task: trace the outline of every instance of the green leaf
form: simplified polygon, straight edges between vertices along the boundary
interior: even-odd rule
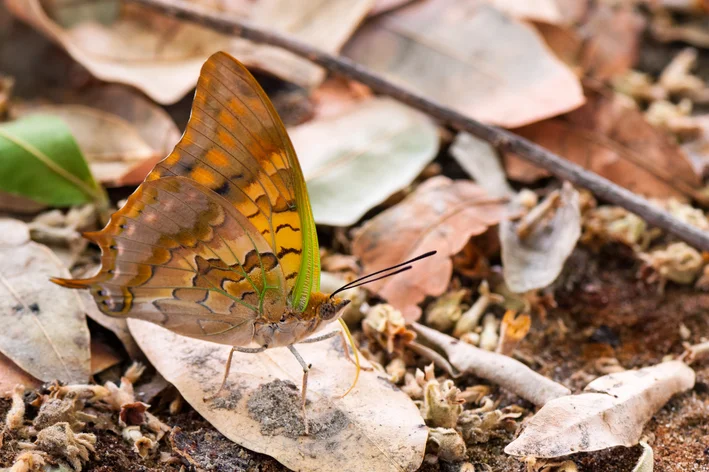
[[[105,192],[95,181],[83,156],[68,127],[59,118],[43,115],[37,115],[0,125],[0,190],[23,196],[44,204],[61,207],[91,202],[104,206],[106,202]]]

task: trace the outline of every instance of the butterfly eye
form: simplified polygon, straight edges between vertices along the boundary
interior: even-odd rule
[[[100,290],[97,292],[99,296],[103,296],[102,297],[107,295],[105,291],[104,290]]]
[[[283,323],[287,320],[286,319],[285,315],[281,317],[280,322]]]

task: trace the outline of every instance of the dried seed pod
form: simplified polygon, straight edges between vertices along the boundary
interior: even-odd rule
[[[483,329],[480,338],[480,348],[490,351],[494,351],[498,344],[498,321],[495,316],[491,314],[486,314],[483,320]]]
[[[466,293],[466,289],[462,289],[446,293],[435,301],[428,310],[426,316],[426,324],[431,327],[440,331],[445,332],[451,330],[462,315],[462,311],[461,302]]]
[[[488,282],[485,280],[480,285],[478,289],[480,295],[474,303],[461,317],[456,323],[453,332],[453,336],[459,338],[465,334],[470,332],[477,327],[481,318],[491,303],[504,303],[504,298],[500,295],[491,293]]]
[[[362,327],[365,335],[371,340],[377,343],[389,353],[394,353],[403,354],[404,347],[416,338],[416,334],[406,327],[406,323],[400,311],[387,304],[380,304],[371,308],[362,323]]]
[[[465,400],[461,395],[461,391],[454,384],[453,380],[445,380],[441,383],[435,378],[426,383],[424,390],[424,401],[422,407],[422,416],[428,425],[435,427],[453,428],[457,423],[458,417],[462,413]]]
[[[22,385],[16,385],[13,390],[12,395],[12,403],[10,408],[7,413],[5,420],[5,429],[9,431],[14,431],[20,428],[24,425],[25,407],[24,399],[23,395],[26,388]]]
[[[444,428],[430,428],[427,445],[438,458],[447,462],[457,462],[465,459],[466,451],[466,446],[464,440],[454,429]]]

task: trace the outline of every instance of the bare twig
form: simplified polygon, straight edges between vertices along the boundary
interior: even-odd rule
[[[423,112],[458,130],[464,131],[488,142],[500,150],[512,153],[550,172],[557,177],[589,190],[599,197],[633,212],[647,221],[699,249],[709,251],[709,234],[676,218],[649,203],[646,199],[535,144],[508,131],[481,123],[434,101],[412,92],[383,78],[364,67],[346,58],[329,54],[307,44],[277,33],[266,31],[245,21],[225,14],[212,12],[192,3],[181,0],[128,0],[168,15],[202,25],[223,33],[238,36],[255,42],[280,47],[323,67],[334,73],[342,75],[363,83],[379,94],[389,96]]]
[[[449,363],[459,371],[463,373],[470,373],[488,380],[541,407],[550,400],[571,394],[570,390],[564,386],[544,376],[539,374],[520,362],[504,355],[484,350],[460,341],[436,330],[414,322],[412,326],[421,339],[442,350],[448,357]]]

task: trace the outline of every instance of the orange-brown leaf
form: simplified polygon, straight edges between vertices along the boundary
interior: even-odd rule
[[[452,262],[450,258],[463,248],[471,236],[483,233],[490,227],[498,224],[505,210],[501,199],[489,197],[482,188],[469,181],[453,181],[445,177],[435,177],[421,184],[416,191],[399,204],[385,211],[366,223],[353,241],[353,253],[359,257],[367,274],[398,263],[431,250],[438,250],[437,255],[417,262],[411,271],[366,286],[400,310],[408,321],[420,318],[421,311],[418,305],[427,295],[440,295],[446,290],[452,273]]]
[[[638,110],[630,107],[613,95],[589,88],[587,92],[587,104],[579,109],[558,118],[548,120],[514,130],[520,135],[634,192],[658,198],[693,196],[700,184],[699,180],[684,152],[662,131],[649,124]],[[506,170],[511,179],[526,182],[531,182],[548,174],[543,170],[535,167],[509,154],[506,160]]]

